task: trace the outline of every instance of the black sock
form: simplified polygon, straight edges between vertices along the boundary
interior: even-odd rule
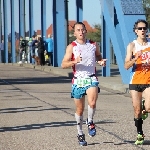
[[[142,135],[143,134],[142,127],[143,122],[142,118],[138,119],[135,119],[134,117],[135,125],[137,128],[137,133]]]

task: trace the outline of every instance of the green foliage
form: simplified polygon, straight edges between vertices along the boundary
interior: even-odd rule
[[[150,28],[150,0],[142,0],[144,9],[144,11],[145,9],[146,19],[149,25],[149,30]]]
[[[150,8],[150,0],[142,0],[144,8]]]
[[[69,43],[70,43],[76,39],[74,35],[73,36],[74,30],[71,30],[69,33]]]
[[[87,33],[87,38],[91,40],[96,42],[100,42],[101,40],[101,28],[100,24],[95,24],[93,28],[95,29],[95,30]]]

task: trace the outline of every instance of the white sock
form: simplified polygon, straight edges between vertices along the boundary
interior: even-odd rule
[[[93,119],[95,112],[96,108],[91,108],[88,104],[88,122],[94,121],[93,120]]]
[[[79,135],[83,135],[82,127],[83,123],[83,114],[82,116],[78,116],[75,112],[75,118],[77,123],[77,127],[78,133]]]

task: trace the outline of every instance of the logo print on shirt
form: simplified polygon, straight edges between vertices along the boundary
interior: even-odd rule
[[[150,63],[150,52],[144,52],[143,54],[142,52],[141,58],[141,62],[144,63]]]
[[[139,58],[141,58],[142,68],[142,69],[146,69],[146,70],[150,68],[150,52],[146,51],[147,52],[142,53],[141,57]]]

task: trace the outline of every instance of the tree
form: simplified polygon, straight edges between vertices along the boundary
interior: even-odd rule
[[[100,42],[101,40],[101,28],[100,24],[95,24],[94,26],[94,30],[93,31],[89,31],[87,34],[87,38],[91,40],[96,42]]]
[[[74,35],[73,36],[74,30],[72,29],[69,33],[69,43],[70,43],[76,39]]]
[[[145,11],[146,19],[148,23],[148,27],[150,30],[150,0],[142,0],[144,9]]]

